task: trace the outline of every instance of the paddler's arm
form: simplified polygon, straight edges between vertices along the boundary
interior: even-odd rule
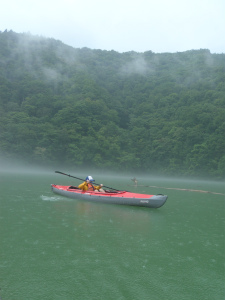
[[[88,189],[88,182],[86,181],[84,182],[78,186],[78,188],[84,191],[87,191]]]
[[[102,188],[103,184],[98,185],[100,186],[95,186],[93,187],[97,190],[100,190]]]

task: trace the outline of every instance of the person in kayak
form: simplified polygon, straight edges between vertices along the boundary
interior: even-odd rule
[[[92,176],[87,176],[84,182],[78,186],[78,188],[84,191],[89,191],[100,192],[104,192],[102,193],[106,192],[102,189],[103,184],[98,185],[100,186],[95,186],[93,185],[94,179],[93,180]]]

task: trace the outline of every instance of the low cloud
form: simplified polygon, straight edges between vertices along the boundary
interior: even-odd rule
[[[148,64],[147,63],[144,58],[145,57],[140,56],[140,57],[135,58],[131,61],[122,66],[121,70],[120,71],[122,74],[127,75],[135,74],[146,75],[146,74],[149,70]]]

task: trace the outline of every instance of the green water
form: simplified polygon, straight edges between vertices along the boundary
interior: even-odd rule
[[[194,300],[225,300],[225,199],[223,195],[158,188],[140,187],[130,187],[131,177],[112,178],[108,176],[98,176],[97,181],[111,187],[152,194],[163,193],[169,196],[166,204],[158,209],[143,208],[85,202],[64,198],[51,193],[50,183],[70,185],[80,183],[73,179],[53,173],[51,174],[0,174],[0,300],[72,300],[76,299],[95,300]],[[214,182],[155,179],[145,177],[138,180],[140,185],[149,185],[203,190],[225,194],[224,183]]]

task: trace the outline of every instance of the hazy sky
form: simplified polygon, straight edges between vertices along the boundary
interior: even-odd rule
[[[12,30],[19,33],[26,32],[36,35],[53,38],[61,41],[76,48],[88,47],[92,49],[113,50],[120,52],[134,51],[142,52],[151,50],[156,53],[169,52],[178,52],[195,49],[208,49],[213,53],[225,53],[225,0],[8,0],[1,1],[0,14],[0,31],[8,30]]]

